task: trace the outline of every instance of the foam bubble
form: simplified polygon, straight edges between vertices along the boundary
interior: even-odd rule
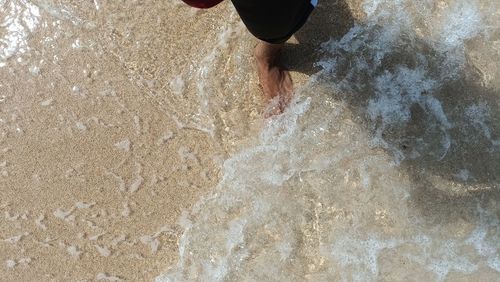
[[[29,49],[28,42],[29,35],[40,25],[40,11],[37,6],[26,1],[8,1],[3,3],[0,11],[6,16],[1,19],[0,25],[6,31],[0,39],[0,63],[5,64],[8,59],[16,55],[24,53]]]
[[[321,280],[370,281],[384,280],[380,273],[395,272],[407,261],[418,266],[407,270],[410,275],[431,275],[437,280],[445,280],[451,272],[473,274],[485,264],[495,270],[499,260],[494,246],[498,235],[498,220],[494,215],[495,204],[487,204],[487,211],[470,211],[471,219],[458,219],[452,209],[447,216],[448,203],[441,197],[432,212],[418,195],[422,189],[418,173],[399,165],[408,157],[414,160],[417,168],[427,173],[424,158],[437,166],[457,148],[454,134],[464,123],[448,105],[441,92],[462,77],[465,66],[465,41],[482,35],[484,11],[479,11],[478,1],[468,5],[464,0],[449,1],[456,4],[437,9],[438,2],[430,0],[415,5],[411,0],[372,0],[363,2],[367,19],[357,24],[341,39],[332,39],[321,46],[326,55],[318,64],[323,68],[304,87],[298,90],[288,110],[266,123],[257,141],[232,156],[224,162],[221,180],[214,191],[199,201],[190,214],[184,213],[181,221],[185,231],[179,241],[179,263],[156,281],[213,280],[265,280],[269,277],[285,281]],[[180,150],[179,154],[185,161],[189,160],[188,150]],[[429,193],[449,195],[431,186]],[[465,171],[455,171],[455,177],[465,178]],[[199,70],[204,77],[209,74],[206,67]],[[485,214],[480,221],[475,220],[475,214]],[[199,93],[205,95],[207,88],[201,87]],[[417,128],[411,137],[409,132],[411,127]],[[479,122],[476,127],[484,132]],[[405,139],[415,142],[407,145]],[[485,115],[484,124],[489,122]]]

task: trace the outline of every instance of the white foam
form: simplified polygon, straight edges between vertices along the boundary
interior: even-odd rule
[[[117,276],[113,276],[106,273],[98,273],[96,276],[96,280],[99,281],[114,281],[116,282],[123,281],[122,279]]]
[[[0,19],[0,25],[4,30],[3,35],[0,39],[0,63],[5,64],[8,59],[16,55],[24,53],[29,50],[28,41],[29,36],[40,25],[40,9],[35,5],[24,0],[22,1],[9,1],[1,5],[0,12],[4,15]]]
[[[102,232],[102,233],[97,234],[89,237],[89,240],[94,241],[100,240],[98,239],[107,233],[106,232]]]
[[[42,106],[47,107],[49,106],[53,103],[54,99],[52,98],[48,98],[50,99],[45,100],[39,104]]]
[[[456,174],[454,176],[462,181],[466,182],[467,181],[471,178],[471,174],[469,170],[465,169],[462,169]]]
[[[131,212],[128,202],[124,202],[126,203],[123,203],[123,209],[121,213],[121,214],[123,217],[127,217],[130,216]]]
[[[162,145],[166,143],[174,137],[174,133],[171,131],[167,131],[160,137],[156,143],[158,146]]]
[[[500,255],[498,251],[498,242],[494,240],[492,242],[487,238],[487,234],[492,226],[496,228],[500,227],[500,223],[496,215],[489,214],[481,208],[478,208],[481,216],[481,224],[471,233],[469,238],[464,242],[473,246],[480,256],[487,258],[487,262],[488,266],[498,272],[500,272]]]
[[[465,113],[469,120],[475,128],[479,131],[491,142],[493,146],[498,146],[500,140],[494,140],[492,136],[492,131],[488,123],[490,123],[490,110],[487,104],[483,102],[484,103],[478,104],[472,104],[466,108]]]
[[[183,91],[184,93],[185,86],[185,82],[181,75],[177,75],[170,83],[170,87],[174,94],[178,95],[182,95]]]
[[[401,262],[406,260],[417,266],[408,269],[409,275],[430,274],[437,280],[445,280],[451,272],[472,274],[485,264],[496,270],[499,262],[494,243],[498,234],[498,221],[491,216],[482,218],[481,222],[460,220],[437,224],[421,215],[419,199],[414,198],[419,186],[405,169],[394,165],[402,162],[407,156],[395,141],[385,137],[390,130],[404,130],[413,120],[414,109],[418,109],[424,117],[422,131],[432,131],[439,144],[432,152],[436,162],[445,158],[454,144],[451,133],[457,123],[439,94],[445,85],[460,76],[465,63],[464,42],[482,33],[482,21],[475,21],[474,15],[482,16],[473,4],[468,4],[461,0],[453,0],[469,11],[459,11],[452,7],[444,7],[444,11],[434,9],[435,1],[414,2],[409,0],[366,0],[364,6],[368,19],[354,26],[342,39],[334,39],[324,44],[325,58],[319,64],[323,69],[305,86],[298,90],[288,110],[266,122],[259,139],[224,162],[221,181],[213,191],[197,203],[190,214],[184,212],[180,220],[185,231],[179,241],[179,262],[169,273],[157,278],[157,281],[205,280],[210,281],[264,280],[268,277],[284,281],[320,280],[369,281],[385,280],[381,273],[397,271]],[[208,106],[209,89],[201,85],[199,91]],[[447,34],[443,31],[457,25],[474,25]],[[189,161],[189,149],[178,150],[182,161]],[[413,150],[408,156],[418,160],[426,152]],[[210,74],[206,65],[198,71],[203,79]],[[449,230],[476,230],[469,234],[457,234]],[[154,237],[147,235],[140,240],[149,245]],[[385,148],[394,155],[389,156],[377,147]],[[458,171],[456,177],[465,178],[465,173]],[[417,141],[423,143],[423,136],[417,136]],[[495,204],[489,204],[488,209],[494,210]],[[431,215],[441,219],[446,215]],[[360,122],[364,114],[368,119]]]
[[[133,181],[130,185],[129,188],[129,192],[134,193],[138,191],[140,189],[144,182],[144,178],[140,175],[136,175],[135,179]]]
[[[59,208],[54,211],[53,214],[55,217],[69,222],[74,221],[75,216],[71,214],[74,212],[75,208],[74,207],[67,211],[65,211]]]
[[[135,115],[134,116],[133,118],[134,122],[134,127],[136,131],[136,134],[139,135],[140,135],[142,130],[141,119],[139,116]]]
[[[27,257],[23,258],[21,258],[18,260],[20,264],[26,265],[25,266],[30,264],[32,260],[31,258]]]
[[[81,202],[77,202],[76,204],[75,202],[75,207],[79,209],[88,209],[92,207],[97,203],[93,202],[89,203]]]
[[[440,31],[440,38],[445,40],[439,41],[452,47],[463,46],[465,40],[472,38],[476,36],[483,31],[484,27],[482,23],[482,16],[477,6],[478,5],[476,1],[453,1],[451,4],[451,8],[446,10],[442,22],[444,23]]]
[[[111,242],[111,246],[114,247],[115,247],[122,243],[126,240],[127,236],[124,234],[122,234],[114,238]]]
[[[118,142],[113,145],[117,148],[126,152],[129,152],[131,147],[131,141],[129,139],[125,139],[123,140]]]
[[[22,238],[29,235],[29,233],[25,232],[25,233],[15,236],[10,237],[3,240],[3,241],[11,244],[15,244],[22,240]]]
[[[81,254],[82,254],[82,250],[81,252],[78,247],[79,246],[71,245],[66,248],[67,253],[73,257],[79,259]]]
[[[142,243],[149,246],[152,255],[156,254],[159,249],[160,245],[160,241],[152,236],[148,235],[144,235],[139,238],[141,242]]]
[[[385,249],[391,249],[400,244],[395,240],[392,239],[388,240],[382,240],[371,238],[364,240],[349,238],[339,238],[334,244],[330,253],[344,266],[351,265],[357,265],[368,268],[372,275],[376,275],[378,272],[377,260],[380,252]]]
[[[104,257],[108,257],[110,256],[112,252],[108,249],[109,248],[105,246],[95,245],[95,247],[100,255]]]
[[[78,129],[82,131],[86,131],[87,130],[87,126],[82,122],[81,121],[77,121],[75,124],[77,128]]]
[[[13,260],[6,260],[5,263],[6,267],[9,268],[14,268],[17,264],[17,262]]]
[[[118,182],[118,189],[123,192],[127,191],[126,190],[126,184],[123,178],[123,177],[120,176],[113,172],[109,171],[106,170],[105,173],[108,176],[112,176],[115,181]]]
[[[34,76],[38,76],[40,73],[40,68],[37,66],[31,66],[29,69],[30,73]]]
[[[45,216],[44,214],[40,214],[38,218],[35,220],[35,224],[43,230],[47,230],[47,228],[45,224],[43,222],[44,218],[45,220]]]

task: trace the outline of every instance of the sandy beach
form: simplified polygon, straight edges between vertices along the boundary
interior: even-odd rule
[[[257,40],[248,33],[229,0],[209,11],[195,10],[178,1],[102,1],[0,0],[0,157],[0,281],[151,281],[166,274],[173,281],[494,281],[499,278],[498,233],[500,169],[499,60],[499,13],[471,23],[491,29],[468,31],[440,40],[450,30],[436,31],[417,18],[409,40],[389,28],[401,18],[384,21],[384,7],[371,9],[367,1],[323,1],[302,30],[285,46],[285,64],[291,71],[299,97],[284,116],[266,121],[263,117],[265,107],[252,56]],[[444,19],[456,1],[433,1],[431,14]],[[386,85],[385,93],[409,93],[420,100],[381,96],[365,89],[382,89]],[[384,69],[375,63],[380,53],[377,38],[381,38],[380,49],[404,46],[383,58]],[[418,6],[388,4],[387,13],[407,9],[417,15]],[[490,1],[477,1],[477,11],[499,8]],[[401,66],[430,69],[429,73],[404,71]],[[400,113],[378,107],[381,100]],[[345,46],[378,46],[358,51]],[[456,86],[465,77],[477,83]],[[430,44],[436,41],[445,41],[443,49]],[[469,6],[459,6],[468,17]],[[488,105],[491,112],[482,111],[481,105]],[[446,75],[452,72],[457,69],[457,78]],[[425,55],[405,56],[415,51]],[[448,53],[462,59],[450,60]],[[405,88],[412,83],[415,93]]]
[[[19,40],[25,52],[15,53],[0,71],[2,136],[1,143],[1,239],[1,281],[93,281],[101,277],[116,277],[129,281],[150,281],[176,261],[178,252],[177,240],[183,230],[177,224],[182,212],[187,212],[196,201],[217,183],[220,164],[242,136],[227,136],[210,128],[213,122],[203,115],[195,116],[198,104],[191,89],[195,85],[183,85],[183,76],[190,75],[203,52],[217,51],[209,40],[218,35],[217,15],[233,13],[228,5],[194,18],[194,11],[178,3],[118,4],[71,3],[27,2],[9,1],[3,4],[3,16],[13,13],[21,23],[36,22],[36,27]],[[259,109],[259,96],[248,93],[243,99],[254,106],[237,113],[245,118]],[[192,126],[193,119],[206,118],[207,128]],[[258,90],[253,76],[247,86]],[[198,19],[187,24],[186,18]],[[236,120],[225,127],[238,125]],[[243,61],[250,63],[250,56]]]

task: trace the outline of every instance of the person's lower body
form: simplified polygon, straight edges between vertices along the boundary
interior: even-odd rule
[[[259,0],[232,0],[240,16],[250,32],[260,40],[255,50],[255,56],[259,78],[264,94],[267,99],[270,106],[266,112],[266,116],[282,113],[291,101],[293,90],[293,83],[289,72],[281,66],[280,59],[281,51],[284,43],[296,32],[304,25],[317,4],[318,0],[260,0],[265,2],[259,3]]]

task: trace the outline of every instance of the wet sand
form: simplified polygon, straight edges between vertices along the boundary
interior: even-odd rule
[[[180,2],[155,2],[102,3],[96,0],[79,3],[65,1],[3,2],[1,17],[21,22],[13,34],[19,43],[12,54],[3,58],[0,70],[0,118],[1,124],[0,155],[1,175],[0,224],[0,277],[6,281],[87,281],[119,278],[128,281],[150,281],[178,261],[178,240],[183,230],[178,223],[181,213],[191,211],[191,206],[216,185],[223,160],[245,144],[261,128],[264,105],[253,64],[252,51],[257,42],[244,28],[229,2],[209,11],[190,9]],[[304,83],[308,76],[302,72],[292,72],[296,85]],[[217,85],[202,85],[211,75],[219,78]],[[209,98],[199,96],[200,87],[206,87]],[[302,54],[290,52],[288,58],[299,58]],[[202,67],[212,67],[205,73],[199,72]],[[9,36],[8,30],[4,29],[0,36]],[[33,29],[27,28],[27,23],[33,23]],[[209,100],[213,106],[202,105]]]
[[[0,156],[1,171],[0,226],[0,276],[2,281],[92,281],[118,278],[128,281],[150,281],[164,271],[177,260],[178,248],[177,241],[182,231],[177,222],[182,212],[190,210],[192,205],[217,183],[220,164],[242,136],[226,134],[231,126],[245,132],[239,116],[259,118],[260,98],[254,76],[251,71],[251,56],[242,54],[241,62],[248,65],[244,72],[252,77],[247,85],[253,93],[236,97],[237,109],[226,107],[235,113],[225,123],[226,132],[210,132],[212,123],[204,113],[196,115],[199,101],[194,92],[196,85],[184,85],[182,75],[192,75],[204,55],[214,49],[219,31],[218,22],[233,11],[229,4],[208,12],[197,12],[178,3],[153,2],[146,4],[135,1],[125,4],[111,4],[88,1],[84,3],[37,1],[32,4],[15,1],[3,3],[2,18],[12,12],[25,27],[25,22],[36,21],[36,28],[18,41],[25,43],[13,55],[1,61],[7,64],[0,69],[0,119],[1,123]],[[221,66],[216,75],[233,72],[233,66]],[[247,36],[249,48],[255,43]],[[247,109],[241,101],[254,105]]]
[[[177,1],[133,1],[110,3],[98,0],[81,2],[37,0],[32,2],[8,0],[0,3],[0,18],[9,19],[0,29],[0,38],[10,38],[12,51],[0,53],[0,281],[150,281],[175,266],[179,259],[179,242],[190,217],[200,219],[199,228],[220,233],[206,241],[226,247],[225,220],[226,204],[242,196],[233,183],[221,183],[223,162],[236,154],[242,168],[234,178],[245,177],[248,168],[266,172],[266,164],[258,166],[259,156],[246,158],[240,150],[255,144],[266,122],[262,118],[264,103],[253,63],[252,52],[257,42],[246,30],[228,1],[209,11],[194,10]],[[291,237],[300,241],[295,262],[289,262],[289,274],[319,280],[329,271],[324,257],[317,257],[317,241],[331,239],[340,254],[349,253],[351,245],[365,247],[361,242],[391,245],[394,238],[410,238],[400,250],[376,251],[380,256],[382,277],[396,281],[414,270],[420,280],[437,279],[424,266],[428,258],[420,258],[405,225],[409,217],[420,219],[430,227],[420,229],[439,239],[453,232],[458,246],[474,231],[481,216],[475,213],[475,202],[467,198],[474,184],[455,185],[455,180],[446,180],[456,169],[451,160],[446,166],[434,161],[410,161],[397,170],[389,164],[392,157],[386,150],[361,145],[368,137],[357,112],[362,106],[347,106],[333,98],[314,102],[316,108],[325,107],[332,112],[348,108],[336,131],[311,139],[309,143],[291,145],[305,155],[295,162],[300,166],[321,166],[321,160],[337,159],[325,154],[330,150],[363,168],[373,168],[374,185],[363,183],[362,174],[346,160],[327,172],[343,185],[335,195],[329,193],[332,184],[311,172],[304,173],[304,179],[312,188],[303,188],[302,179],[289,182],[280,195],[265,196],[276,187],[256,187],[256,195],[262,195],[264,203],[293,198],[283,209],[304,211],[290,216],[300,227]],[[361,1],[329,2],[324,1],[302,30],[285,47],[285,61],[299,89],[319,70],[314,64],[324,55],[317,47],[330,38],[339,38],[364,17]],[[497,176],[482,176],[479,168],[477,172],[479,190],[484,188],[486,196],[477,195],[493,215],[498,214]],[[365,200],[367,210],[360,210],[363,234],[382,230],[387,238],[352,239],[343,227],[355,219],[356,209]],[[450,280],[496,280],[499,272],[487,267],[483,257],[473,255],[481,276],[451,271]],[[303,123],[310,126],[303,130],[316,137],[315,126],[325,120],[313,113]],[[483,173],[492,174],[498,158],[472,157],[463,161],[474,165],[488,159],[493,164]],[[364,269],[356,265],[346,270],[331,268],[339,280],[344,273],[363,273]],[[390,196],[408,199],[408,215],[401,212]],[[365,184],[383,192],[371,194],[358,193]],[[433,182],[438,189],[415,189],[416,184]],[[247,238],[271,238],[269,245],[280,237],[254,233]],[[451,193],[464,201],[449,201],[448,187],[460,187]],[[316,93],[331,91],[320,85],[310,91]],[[252,182],[251,170],[248,176],[236,184]],[[484,230],[493,230],[495,221],[489,220]],[[281,152],[283,163],[288,164],[288,152]],[[204,206],[221,217],[204,214]],[[422,264],[403,256],[415,254]],[[451,256],[448,271],[458,263]],[[191,242],[188,250],[206,242]],[[312,146],[321,142],[329,145],[320,149]],[[432,233],[443,221],[446,228]],[[214,197],[216,202],[202,201],[203,197]],[[435,181],[425,171],[436,171]],[[371,156],[369,162],[363,163],[363,154]],[[474,253],[473,246],[465,246],[466,252]],[[229,191],[225,197],[215,198],[225,190]],[[211,256],[206,248],[198,253]],[[245,160],[256,160],[255,164],[245,164]],[[249,263],[246,270],[260,265]],[[320,25],[337,27],[319,29]],[[305,196],[296,191],[310,191]],[[352,145],[356,153],[348,154]],[[329,235],[329,227],[337,233]],[[499,82],[493,75],[492,84]]]

